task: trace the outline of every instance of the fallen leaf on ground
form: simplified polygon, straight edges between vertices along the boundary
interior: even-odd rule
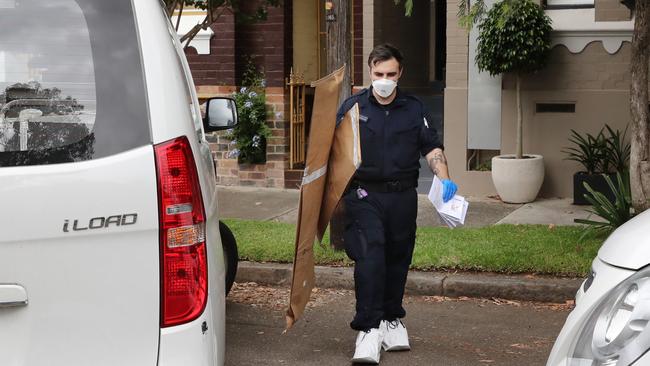
[[[288,307],[288,303],[290,292],[290,288],[262,286],[252,281],[247,283],[235,283],[227,299],[234,303],[246,304],[255,307],[261,307],[270,308],[276,310],[286,310]],[[320,307],[352,292],[348,290],[330,289],[314,288],[307,307],[312,308]]]
[[[519,301],[515,301],[497,298],[491,298],[491,300],[494,304],[499,305],[510,305],[518,307],[522,305],[521,304]]]

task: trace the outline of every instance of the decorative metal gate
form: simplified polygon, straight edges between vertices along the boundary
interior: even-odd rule
[[[306,119],[305,100],[305,93],[306,89],[304,77],[293,72],[293,67],[286,83],[289,89],[290,97],[290,169],[294,169],[297,165],[305,163],[306,151],[306,128],[305,123]]]

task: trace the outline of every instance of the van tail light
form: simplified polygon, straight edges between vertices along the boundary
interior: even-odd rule
[[[205,215],[197,171],[188,138],[184,136],[156,145],[154,149],[156,161],[160,223],[161,327],[168,327],[189,322],[197,318],[204,310],[207,300],[207,260],[205,238]]]

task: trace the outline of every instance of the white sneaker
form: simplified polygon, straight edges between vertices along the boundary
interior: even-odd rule
[[[392,321],[383,320],[380,325],[380,329],[383,331],[384,335],[382,343],[382,346],[385,351],[399,351],[410,350],[408,335],[406,328],[400,319],[396,319]]]
[[[356,347],[352,362],[357,363],[361,363],[378,364],[380,360],[380,355],[383,337],[383,332],[378,328],[373,328],[368,331],[360,331],[356,340]]]

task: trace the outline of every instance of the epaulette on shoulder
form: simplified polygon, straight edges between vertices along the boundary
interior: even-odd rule
[[[407,99],[415,101],[421,105],[423,104],[422,100],[418,97],[412,94],[405,94],[405,96]]]
[[[369,89],[368,88],[364,88],[360,90],[353,94],[351,97],[358,96],[356,97],[363,95],[367,94],[367,93]]]
[[[361,96],[366,95],[366,94],[368,90],[369,89],[365,88],[348,97],[343,103],[344,105],[348,106],[348,108],[352,107],[352,106]]]
[[[425,104],[424,103],[420,98],[416,96],[411,94],[407,94],[405,97],[407,98],[407,100],[411,101],[414,103],[416,103],[421,110],[425,110],[427,109]]]

